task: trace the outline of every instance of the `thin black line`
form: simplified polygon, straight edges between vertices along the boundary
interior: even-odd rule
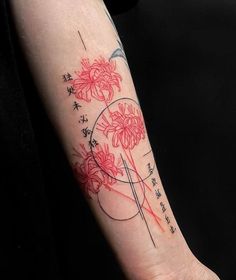
[[[121,156],[125,169],[128,179],[129,183],[131,187],[132,192],[135,199],[136,204],[138,208],[142,219],[144,219],[143,213],[141,207],[136,193],[133,185],[133,182],[132,182],[130,173],[128,172],[128,168],[126,163],[122,156],[121,154]]]
[[[145,223],[149,234],[151,239],[154,246],[155,248],[156,246],[154,240],[151,233],[147,222],[144,214],[139,202],[135,188],[134,188],[132,180],[130,179],[130,180],[131,189],[133,186],[133,190],[135,195],[137,199],[138,206],[139,206],[141,214],[140,212],[140,214],[143,219]],[[129,172],[129,170],[125,161],[124,162],[125,164],[130,177],[131,178],[131,176]]]
[[[134,215],[132,217],[121,219],[115,218],[113,217],[107,212],[106,211],[101,204],[99,197],[99,193],[97,193],[97,197],[98,203],[101,209],[105,215],[106,215],[113,220],[117,221],[121,221],[121,222],[130,220],[137,216],[139,213],[139,211]]]
[[[147,155],[152,152],[152,148],[151,150],[144,154],[143,157]]]
[[[127,175],[128,181],[131,187],[131,189],[135,199],[135,201],[139,210],[140,212],[141,210],[141,208],[138,202],[137,197],[135,194],[133,187],[131,178],[130,177],[130,173],[128,173],[128,168],[126,163],[121,154],[120,155],[124,165],[125,170]]]
[[[151,233],[147,222],[145,217],[144,216],[144,220],[149,234],[153,244],[156,249],[156,244],[155,243]]]
[[[100,167],[102,171],[110,177],[115,179],[120,182],[127,183],[129,183],[128,182],[114,176],[113,176],[103,169],[99,164],[96,159],[94,155],[93,147],[91,146],[90,145],[90,150],[92,154],[94,162],[96,163],[98,167]],[[137,101],[127,97],[122,97],[124,98],[120,98],[112,102],[108,105],[109,108],[116,103],[120,101],[122,101],[126,100],[130,102],[134,102],[140,109],[140,106],[138,102]],[[95,128],[97,124],[99,119],[103,113],[104,113],[106,109],[107,111],[107,107],[105,107],[100,113],[94,123],[92,128],[92,132],[90,135],[90,140],[92,140],[94,135]],[[133,183],[136,183],[143,182],[151,176],[152,174],[149,173],[145,178],[142,178],[139,176],[141,180],[134,181]],[[152,168],[154,169],[155,167],[155,163]]]
[[[79,35],[85,50],[87,50],[85,44],[81,35],[80,31],[78,29],[78,33]]]
[[[126,171],[127,175],[132,191],[138,208],[140,212],[141,217],[142,217],[146,225],[149,235],[154,246],[156,249],[156,245],[153,238],[151,233],[147,222],[142,209],[139,202],[137,195],[137,194],[133,185],[133,183],[131,179],[130,180],[131,176],[131,174],[130,176],[129,170],[125,161],[122,156],[121,154],[121,157]]]

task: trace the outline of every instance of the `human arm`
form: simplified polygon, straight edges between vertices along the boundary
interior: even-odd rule
[[[123,267],[130,279],[163,279],[169,275],[174,275],[187,269],[192,273],[191,269],[197,267],[197,261],[190,251],[175,220],[169,204],[165,195],[152,153],[140,108],[122,47],[114,27],[102,2],[98,1],[16,1],[11,0],[23,45],[42,98],[52,122],[55,126],[75,175],[79,182],[92,208]]]

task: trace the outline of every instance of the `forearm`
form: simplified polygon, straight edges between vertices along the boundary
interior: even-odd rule
[[[46,1],[35,0],[29,1],[11,1],[15,13],[20,35],[36,82],[41,96],[52,122],[55,126],[75,175],[104,231],[119,259],[124,269],[131,279],[150,279],[157,275],[164,276],[170,274],[192,262],[194,258],[187,245],[176,222],[163,189],[152,152],[140,107],[125,56],[116,31],[102,1],[84,0],[58,1],[54,0]]]

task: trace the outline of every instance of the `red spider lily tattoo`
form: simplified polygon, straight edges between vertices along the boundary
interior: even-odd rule
[[[98,113],[95,123],[89,131],[90,139],[87,144],[91,149],[86,149],[84,144],[80,144],[79,151],[74,148],[74,155],[76,158],[72,165],[73,171],[76,178],[81,184],[82,190],[88,198],[95,198],[102,211],[114,220],[125,221],[140,215],[144,222],[154,246],[156,247],[145,216],[144,211],[155,221],[162,231],[164,230],[161,224],[161,220],[152,208],[152,201],[149,200],[152,189],[145,180],[150,176],[145,174],[145,170],[136,165],[136,161],[141,160],[140,151],[145,144],[144,140],[146,135],[144,120],[139,106],[137,102],[130,98],[121,98],[111,103],[116,93],[121,91],[121,85],[122,77],[116,71],[116,64],[114,60],[108,60],[101,57],[90,62],[89,58],[81,60],[81,67],[80,71],[75,71],[75,77],[72,77],[68,72],[63,75],[63,81],[69,83],[67,90],[70,95],[75,95],[75,98],[89,102],[96,100],[104,103],[105,107],[103,111]],[[118,205],[123,205],[123,201],[134,204],[134,207],[125,208],[125,214],[122,206],[119,212]],[[107,197],[107,196],[115,193],[115,199],[122,199],[113,205]],[[121,54],[116,51],[111,58],[117,57]],[[99,143],[94,144],[92,141],[99,138]],[[96,132],[98,137],[92,138]],[[81,132],[87,129],[83,126]],[[140,144],[140,149],[134,148]],[[82,107],[79,103],[77,110]]]
[[[114,61],[107,61],[103,58],[93,60],[95,61],[91,64],[88,58],[81,61],[82,69],[81,71],[75,72],[78,78],[73,79],[71,82],[74,89],[76,98],[86,100],[84,101],[90,102],[92,97],[99,101],[104,101],[108,103],[111,101],[114,95],[114,90],[115,86],[120,92],[120,82],[122,79],[120,75],[116,72],[116,65]]]
[[[147,210],[153,217],[162,230],[163,230],[160,224],[159,217],[154,213],[147,197],[144,193],[143,187],[151,191],[150,187],[144,182],[139,181],[139,173],[136,166],[135,162],[133,158],[131,150],[138,145],[141,140],[145,138],[145,129],[143,117],[140,110],[134,106],[130,104],[124,103],[118,103],[118,109],[113,112],[109,111],[110,123],[104,113],[102,116],[102,121],[98,124],[97,129],[103,133],[107,138],[109,134],[112,134],[112,143],[113,147],[117,147],[121,146],[127,159],[135,173],[137,178],[138,183],[143,191],[144,196],[144,200],[147,206]]]
[[[117,166],[115,163],[115,158],[114,154],[110,153],[108,145],[105,144],[103,149],[100,145],[96,146],[96,150],[92,152],[93,151],[86,151],[85,147],[81,144],[82,151],[81,153],[74,149],[74,155],[81,159],[83,163],[79,162],[75,162],[73,166],[73,170],[75,175],[83,186],[85,193],[90,198],[90,193],[97,194],[102,186],[103,186],[109,189],[112,185],[116,183],[116,179],[114,178],[118,173],[123,175],[123,171],[120,167],[121,162],[119,160]]]
[[[133,107],[131,104],[127,105],[126,103],[118,103],[118,110],[110,113],[111,123],[107,120],[105,115],[102,116],[103,123],[98,124],[98,130],[101,130],[107,138],[109,133],[112,133],[112,144],[115,148],[121,145],[123,149],[127,149],[132,150],[140,141],[140,140],[145,138],[145,131],[143,118],[141,113],[138,109]]]

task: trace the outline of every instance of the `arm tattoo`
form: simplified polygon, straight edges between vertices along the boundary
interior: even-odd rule
[[[81,34],[79,30],[78,29],[78,33],[81,41],[86,52],[87,49]]]
[[[114,221],[127,221],[133,219],[141,218],[154,247],[157,247],[149,225],[151,219],[156,224],[160,232],[165,232],[164,223],[172,234],[176,229],[171,223],[166,206],[162,199],[162,194],[160,190],[160,181],[154,174],[155,162],[149,142],[141,109],[138,101],[125,96],[122,86],[122,77],[117,69],[118,57],[122,57],[117,48],[108,59],[101,56],[92,61],[88,58],[82,58],[79,70],[74,71],[73,75],[68,72],[62,76],[68,98],[72,99],[72,110],[76,117],[80,135],[80,145],[72,148],[72,163],[73,171],[87,197],[96,201],[102,212]],[[87,49],[79,31],[78,31],[85,50]],[[153,196],[158,201],[157,205],[153,205]],[[96,105],[97,111],[92,109]],[[122,44],[119,48],[123,50]]]

